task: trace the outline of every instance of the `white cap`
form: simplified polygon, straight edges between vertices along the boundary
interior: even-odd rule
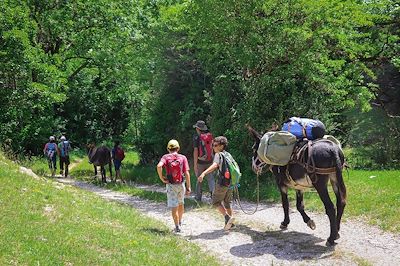
[[[55,140],[55,137],[54,136],[50,136],[49,139],[50,141]]]
[[[61,136],[60,140],[65,141],[66,139],[66,137],[65,136]]]

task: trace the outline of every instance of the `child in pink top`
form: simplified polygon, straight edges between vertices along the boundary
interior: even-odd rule
[[[190,182],[189,165],[186,156],[178,153],[180,148],[179,143],[175,140],[170,140],[167,146],[168,154],[163,155],[157,166],[157,172],[161,181],[166,184],[167,194],[167,205],[171,208],[171,212],[175,227],[174,231],[177,233],[181,232],[181,223],[184,210],[184,196],[185,194],[189,195],[191,191]],[[166,175],[163,175],[163,168],[165,168]]]

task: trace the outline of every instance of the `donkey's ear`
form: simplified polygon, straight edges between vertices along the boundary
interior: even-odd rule
[[[262,137],[260,133],[259,133],[255,130],[247,123],[246,126],[251,136],[252,134],[253,138],[258,139],[258,140],[262,138],[260,137]]]

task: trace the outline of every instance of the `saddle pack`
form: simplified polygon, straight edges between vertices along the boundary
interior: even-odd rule
[[[269,165],[278,165],[282,166],[286,165],[290,161],[291,155],[296,144],[297,140],[296,136],[289,132],[285,131],[273,131],[265,133],[261,139],[257,152],[259,158]]]
[[[289,120],[284,123],[282,127],[282,131],[287,131],[291,133],[301,140],[305,138],[309,140],[314,140],[319,138],[323,138],[325,134],[325,126],[321,121],[312,119],[295,117],[291,117]]]

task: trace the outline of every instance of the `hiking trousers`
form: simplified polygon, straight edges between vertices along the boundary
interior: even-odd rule
[[[206,175],[204,180],[203,181],[206,179],[208,183],[208,187],[211,194],[213,194],[215,187],[214,173],[210,173]],[[201,201],[202,197],[202,183],[201,183],[197,181],[196,186],[196,192],[195,199],[199,201]],[[199,164],[198,162],[198,173],[199,175],[208,168],[211,164],[212,163],[206,164]]]
[[[69,156],[60,156],[60,174],[65,176],[66,178],[68,175],[69,171],[68,167],[69,168],[70,161]],[[64,170],[64,164],[65,166],[65,173]]]
[[[53,157],[49,158],[48,159],[48,163],[49,169],[53,171],[57,169],[56,165],[56,161],[57,159],[55,155]]]

